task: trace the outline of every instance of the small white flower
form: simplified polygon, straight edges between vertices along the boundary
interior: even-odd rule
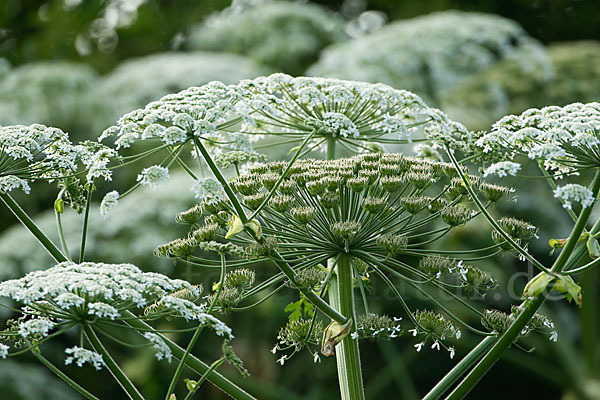
[[[408,332],[412,333],[413,336],[417,336],[418,332],[417,329],[410,329]]]
[[[100,318],[109,318],[113,320],[120,317],[119,311],[114,307],[112,305],[100,302],[88,303],[88,314],[95,315]]]
[[[277,344],[275,344],[275,345],[271,350],[272,354],[276,354],[276,353],[278,349]]]
[[[415,346],[417,352],[420,352],[425,343],[423,342],[421,342],[414,345],[414,348]]]
[[[583,208],[586,208],[593,205],[595,200],[593,192],[587,188],[583,186],[576,184],[568,184],[557,188],[554,192],[554,197],[558,199],[563,203],[563,207],[571,210],[572,206],[571,202],[579,202]]]
[[[352,332],[351,335],[350,335],[353,340],[355,340],[359,338],[359,334],[355,331],[356,332]]]
[[[555,342],[559,341],[558,340],[558,333],[557,331],[553,331],[550,336],[549,340]]]
[[[65,353],[71,355],[65,359],[65,365],[69,365],[75,362],[77,366],[82,367],[84,363],[90,363],[96,370],[100,370],[105,364],[102,355],[92,351],[76,346],[74,347],[65,349]]]
[[[286,354],[285,356],[284,354],[282,357],[277,360],[277,364],[278,363],[282,366],[284,365],[285,361],[287,358]]]
[[[432,344],[431,349],[441,350],[440,349],[440,345],[438,341],[436,341]]]
[[[455,355],[455,348],[453,347],[449,347],[448,350],[450,354],[450,358],[453,359]]]
[[[169,180],[169,171],[167,168],[157,165],[145,168],[141,172],[137,177],[137,181],[142,185],[147,185],[153,187],[155,187]]]
[[[7,356],[10,348],[8,345],[2,344],[0,342],[0,358],[1,358],[5,359]]]
[[[318,352],[315,352],[313,356],[314,363],[321,362],[321,359]]]

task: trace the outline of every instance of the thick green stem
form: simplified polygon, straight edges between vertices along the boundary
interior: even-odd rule
[[[335,350],[336,356],[339,386],[342,400],[359,400],[365,398],[360,361],[359,347],[357,338],[352,338],[351,333],[356,332],[353,285],[353,275],[351,262],[349,255],[341,255],[338,259],[336,266],[337,270],[337,279],[330,281],[328,292],[331,305],[341,313],[352,318],[352,324],[350,328],[350,333],[337,345]]]
[[[455,389],[448,398],[450,400],[456,400],[464,398],[501,356],[504,351],[512,344],[545,300],[547,293],[544,292],[539,295],[524,302],[520,308],[522,309],[518,316],[511,326],[505,332],[491,349]],[[588,220],[592,210],[592,205],[582,210],[562,251],[550,270],[553,273],[561,273],[567,262],[571,256],[578,242]],[[596,197],[600,189],[600,171],[597,171],[592,182],[591,189]]]
[[[84,214],[84,218],[82,230],[82,236],[81,241],[79,262],[81,263],[84,262],[85,251],[87,236],[87,232],[91,202],[91,200],[93,189],[93,185],[90,181],[87,186],[87,192],[86,205]]]
[[[104,361],[111,374],[127,394],[130,399],[137,400],[144,400],[144,398],[114,360],[99,339],[91,327],[84,323],[83,328],[86,336],[95,351],[102,355]]]
[[[27,214],[12,198],[8,193],[0,192],[0,198],[15,216],[33,235],[57,262],[61,262],[68,261],[67,257],[65,257],[55,244],[44,234]]]
[[[495,336],[489,336],[484,339],[470,352],[447,374],[445,375],[443,379],[438,382],[436,386],[429,391],[422,400],[437,400],[465,373],[490,349],[496,340]]]
[[[225,377],[216,371],[211,371],[208,376],[208,380],[229,396],[238,400],[257,400],[252,396]],[[130,326],[143,332],[154,329],[142,320],[137,319],[133,313],[127,311],[124,313],[127,319],[123,320]],[[192,354],[189,354],[186,365],[201,375],[205,373],[211,368]],[[185,350],[164,335],[159,334],[162,340],[167,344],[175,358],[180,359],[184,356]]]
[[[335,158],[336,139],[334,137],[330,136],[327,140],[327,159],[330,160],[336,159]]]
[[[35,357],[60,378],[80,394],[88,399],[93,400],[99,400],[97,397],[90,393],[85,389],[78,384],[55,366],[51,362],[41,355],[39,349],[35,349],[31,352]]]

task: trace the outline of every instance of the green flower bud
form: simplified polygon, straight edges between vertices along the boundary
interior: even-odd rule
[[[522,239],[527,240],[533,237],[537,237],[538,229],[533,225],[520,219],[505,217],[499,219],[498,223],[505,232],[510,236],[515,239]]]
[[[402,330],[398,322],[401,319],[393,319],[385,315],[379,315],[371,313],[366,315],[362,315],[358,318],[357,327],[358,334],[362,338],[366,338],[371,340],[375,340],[379,339],[386,340],[400,336],[403,334]]]
[[[452,271],[456,268],[456,264],[455,260],[442,256],[437,255],[433,256],[429,256],[422,258],[419,262],[419,269],[429,276],[439,278],[442,273],[448,273]]]
[[[258,208],[263,202],[266,198],[267,197],[267,193],[265,192],[261,192],[254,195],[246,196],[243,197],[243,202],[249,209],[254,210],[258,209]]]
[[[187,210],[182,212],[176,215],[176,222],[182,224],[187,224],[191,225],[195,224],[199,221],[203,214],[203,209],[201,205],[197,205]]]
[[[260,181],[253,176],[245,176],[242,178],[236,178],[231,182],[231,186],[239,193],[243,195],[252,195],[256,194],[259,190],[261,185]]]
[[[486,310],[484,314],[481,319],[482,325],[490,331],[501,335],[511,326],[514,321],[514,316],[503,312],[498,310]]]
[[[272,190],[276,183],[279,179],[279,175],[274,173],[269,173],[267,174],[263,174],[260,176],[260,180],[262,184],[268,191]]]
[[[327,275],[327,270],[322,267],[309,267],[296,272],[295,277],[296,282],[299,287],[304,287],[313,289],[322,285]]]
[[[435,198],[437,199],[432,199],[430,203],[428,204],[427,209],[430,213],[434,213],[440,211],[449,205],[449,202],[443,198]]]
[[[322,195],[327,190],[328,182],[323,179],[318,179],[320,180],[313,181],[309,181],[306,183],[306,187],[309,192],[313,195]]]
[[[291,209],[291,214],[294,219],[298,222],[304,225],[308,224],[314,217],[315,213],[315,208],[308,206],[304,207],[296,207]]]
[[[386,234],[378,237],[376,240],[377,245],[384,250],[388,252],[392,256],[396,254],[401,250],[406,249],[408,242],[408,240],[405,235],[397,234]]]
[[[278,188],[279,192],[283,194],[289,195],[295,192],[296,188],[296,183],[292,180],[288,179],[284,179],[286,180],[282,181]]]
[[[294,201],[293,197],[286,195],[274,195],[269,201],[269,206],[275,210],[279,212],[283,213],[290,209]]]
[[[199,228],[192,232],[191,237],[197,242],[202,242],[211,241],[215,239],[220,229],[219,224],[210,224]]]
[[[372,214],[378,214],[384,211],[388,208],[388,204],[386,198],[374,197],[368,197],[363,200],[362,208],[366,211]]]
[[[225,279],[224,286],[228,288],[235,288],[243,292],[249,290],[252,286],[255,280],[255,272],[251,270],[245,268],[241,268],[227,273]]]
[[[357,177],[355,178],[351,178],[347,180],[347,186],[352,190],[356,192],[360,192],[364,191],[367,187],[369,182],[368,178],[361,177]]]
[[[388,192],[392,193],[398,191],[404,183],[404,179],[401,177],[395,176],[392,176],[388,177],[381,177],[380,179],[380,183],[383,189]]]
[[[321,321],[317,320],[313,327],[310,319],[307,320],[300,318],[301,319],[289,321],[286,326],[280,329],[278,336],[281,345],[285,347],[294,347],[296,351],[301,349],[310,344],[318,344],[320,339],[323,334],[323,329]]]
[[[361,226],[359,222],[353,221],[344,221],[340,222],[333,223],[332,229],[333,233],[340,238],[344,240],[350,240],[359,231]]]
[[[473,215],[473,211],[463,207],[446,207],[440,211],[440,215],[443,220],[449,225],[454,227],[462,225],[466,223]]]
[[[276,238],[272,237],[266,237],[262,243],[256,242],[252,243],[246,247],[246,251],[247,255],[251,257],[265,257],[271,255],[273,251],[277,248],[277,242]]]
[[[423,189],[427,187],[434,182],[433,175],[428,172],[410,172],[405,175],[406,180],[416,188],[419,189]]]
[[[400,202],[404,209],[411,214],[415,215],[426,208],[429,204],[432,198],[424,197],[407,197],[401,199]]]

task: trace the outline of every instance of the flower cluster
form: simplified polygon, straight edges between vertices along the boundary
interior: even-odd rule
[[[484,152],[488,159],[504,162],[508,160],[513,160],[518,154],[543,163],[546,169],[566,173],[571,173],[582,169],[600,166],[600,159],[597,153],[600,140],[600,103],[574,103],[564,107],[550,106],[539,109],[534,108],[526,111],[519,115],[512,115],[504,117],[493,125],[493,130],[478,139],[476,143]],[[511,164],[512,171],[518,168]]]
[[[415,18],[391,23],[372,33],[355,40],[325,49],[322,59],[309,69],[308,74],[315,76],[325,76],[362,81],[386,83],[395,87],[413,91],[431,102],[438,103],[441,93],[475,73],[503,59],[510,58],[516,60],[522,70],[544,70],[548,75],[551,71],[551,66],[541,44],[529,36],[517,23],[499,16],[469,12],[445,11]]]
[[[85,349],[77,346],[73,346],[75,347],[65,349],[65,353],[69,355],[65,360],[66,365],[72,364],[74,362],[78,367],[82,367],[86,363],[91,364],[96,370],[100,370],[105,364],[102,355],[90,350]]]
[[[81,187],[78,180],[74,178],[74,174],[78,173],[81,165],[87,169],[86,181],[91,182],[100,177],[111,181],[112,173],[108,168],[108,164],[116,155],[115,151],[97,143],[86,142],[75,145],[71,143],[66,133],[59,129],[37,124],[28,126],[20,125],[0,127],[0,191],[6,192],[19,188],[29,194],[30,188],[29,183],[38,180],[57,181],[66,187],[68,199],[71,190],[78,191],[71,186]]]
[[[341,256],[350,255],[354,278],[361,290],[373,279],[380,279],[399,296],[403,295],[393,285],[391,279],[404,280],[419,290],[421,285],[435,285],[448,293],[459,287],[466,293],[483,293],[497,285],[490,274],[459,260],[435,255],[426,246],[478,215],[468,204],[465,191],[452,164],[407,157],[401,154],[381,154],[375,153],[335,160],[298,160],[287,169],[285,162],[273,162],[250,167],[249,172],[231,180],[229,184],[249,212],[262,208],[246,232],[235,228],[240,220],[231,213],[232,207],[228,198],[209,199],[178,216],[178,220],[193,226],[189,236],[160,247],[157,254],[183,260],[196,267],[219,266],[218,261],[211,260],[196,251],[205,249],[204,243],[222,241],[246,248],[249,260],[259,262],[269,259],[286,262],[293,266],[295,279],[287,286],[323,291],[333,273],[322,265]],[[394,337],[401,333],[396,321],[389,318],[366,315],[357,319],[358,334],[362,337]],[[491,203],[509,195],[510,189],[482,182],[472,175],[471,181]],[[480,251],[484,257],[500,253],[501,243]],[[247,295],[253,295],[273,284],[261,284]],[[235,294],[232,298],[236,304],[245,298]],[[439,342],[449,335],[438,334],[435,338]],[[230,298],[223,290],[219,301]]]
[[[330,137],[359,152],[363,152],[374,144],[405,143],[417,138],[419,133],[440,143],[447,143],[455,147],[462,147],[463,138],[472,135],[463,126],[448,119],[444,113],[434,108],[428,107],[419,97],[408,91],[394,89],[390,86],[332,79],[302,77],[296,78],[282,74],[275,74],[270,76],[242,82],[237,86],[243,100],[239,103],[238,108],[242,114],[247,114],[245,130],[254,135],[280,135],[284,137],[297,136],[302,139],[314,131],[314,141],[310,148],[322,147]]]
[[[492,309],[487,309],[481,319],[482,325],[491,332],[501,335],[511,326],[521,310],[514,306],[510,314],[498,310]],[[550,341],[558,341],[558,333],[556,332],[554,323],[546,317],[540,314],[536,313],[531,320],[522,330],[515,341],[522,337],[528,336],[535,331],[548,332]]]
[[[203,324],[211,326],[217,334],[232,338],[230,329],[219,320],[205,313],[203,306],[196,305],[191,299],[197,298],[199,293],[197,288],[182,280],[174,280],[158,273],[145,273],[130,264],[75,263],[65,262],[46,270],[32,272],[21,278],[0,283],[0,296],[7,297],[24,305],[21,309],[22,316],[13,323],[10,330],[18,333],[18,337],[31,340],[40,340],[48,336],[53,329],[66,328],[80,323],[93,324],[109,321],[116,322],[126,317],[125,312],[146,307],[145,314],[149,319],[164,316],[182,317],[188,320],[195,320]],[[74,350],[74,358],[78,364],[84,361],[89,353]]]
[[[446,348],[450,354],[450,358],[454,357],[455,351],[453,347],[446,346],[443,341],[448,338],[454,337],[458,340],[462,335],[461,331],[450,321],[441,315],[428,310],[422,310],[414,313],[413,318],[417,327],[408,331],[414,336],[423,335],[424,340],[414,345],[417,352],[420,352],[425,345],[430,341],[432,341],[431,349],[440,350],[440,346]]]
[[[193,29],[189,41],[189,47],[202,50],[221,51],[245,55],[263,64],[268,65],[277,70],[297,75],[303,73],[306,67],[315,61],[321,49],[330,44],[345,39],[343,19],[319,6],[308,3],[277,1],[241,2],[235,0],[230,7],[209,17],[201,24]]]
[[[388,340],[401,336],[402,332],[399,322],[403,318],[397,318],[395,317],[391,318],[385,315],[380,315],[369,313],[371,314],[361,315],[357,323],[357,331],[355,336],[358,338],[366,338],[372,340],[381,339]]]

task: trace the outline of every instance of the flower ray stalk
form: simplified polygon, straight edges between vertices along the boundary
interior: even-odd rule
[[[95,351],[102,355],[104,361],[107,367],[113,376],[127,394],[130,399],[135,400],[144,400],[144,398],[114,360],[110,354],[101,342],[94,331],[89,325],[85,324],[83,327],[85,334]]]
[[[175,389],[176,384],[180,377],[187,360],[193,348],[203,329],[204,325],[200,324],[195,331],[179,363],[170,383],[165,399],[169,400]],[[225,281],[226,265],[225,255],[221,253],[220,255],[221,263],[221,270],[219,284],[217,291],[206,313],[209,314],[213,311],[214,307],[217,302],[222,290]],[[210,372],[210,368],[203,376],[208,374]]]

